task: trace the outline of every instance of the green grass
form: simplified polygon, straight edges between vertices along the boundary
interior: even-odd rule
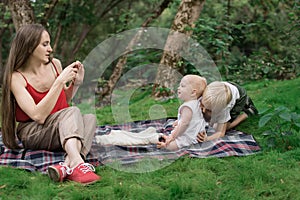
[[[127,90],[115,92],[117,94],[112,101],[112,106],[105,107],[97,110],[96,111],[98,122],[98,124],[102,125],[107,124],[119,124],[134,121],[149,119],[160,119],[168,117],[177,117],[177,110],[181,102],[177,98],[173,99],[165,100],[156,100],[151,97],[151,87],[142,87],[134,90]]]
[[[54,183],[46,176],[39,173],[32,173],[21,170],[4,167],[0,167],[0,199],[173,199],[199,199],[210,200],[222,199],[226,200],[279,199],[300,199],[300,148],[294,148],[283,152],[276,149],[271,150],[264,148],[261,153],[244,157],[211,158],[199,159],[183,157],[169,165],[153,172],[137,173],[131,173],[120,171],[108,166],[97,167],[97,173],[102,176],[102,180],[90,186],[82,186],[73,182]],[[299,113],[299,96],[300,78],[294,80],[284,81],[265,81],[244,85],[253,99],[259,110],[283,105]],[[161,111],[163,107],[167,116],[175,117],[179,103],[175,100],[163,102],[152,99],[146,93],[150,91],[144,90],[134,92],[130,100],[130,109],[131,120],[149,119],[150,116],[159,117],[159,114],[149,114],[149,110],[155,104]],[[240,125],[238,129],[251,134],[263,145],[263,138],[260,134],[268,127],[258,128],[259,117],[252,117]],[[98,120],[99,124],[112,124],[120,122],[115,120],[110,108],[105,108],[97,111]],[[272,121],[268,126],[275,126]]]

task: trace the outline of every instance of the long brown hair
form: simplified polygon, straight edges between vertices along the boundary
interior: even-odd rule
[[[35,49],[39,44],[41,39],[42,34],[45,29],[42,25],[36,24],[30,24],[28,25],[23,25],[17,32],[11,44],[11,46],[4,72],[2,88],[1,114],[1,120],[2,126],[1,130],[3,138],[3,142],[6,147],[13,149],[20,148],[16,139],[16,133],[15,104],[15,98],[11,91],[11,83],[12,73],[17,70],[23,67],[29,57]]]

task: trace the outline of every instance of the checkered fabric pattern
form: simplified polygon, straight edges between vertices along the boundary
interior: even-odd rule
[[[246,156],[260,152],[260,148],[258,144],[255,140],[252,135],[247,134],[237,131],[229,131],[225,137],[202,143],[195,144],[187,148],[172,152],[162,149],[157,149],[155,145],[131,146],[115,146],[111,145],[99,146],[94,139],[90,153],[87,156],[87,162],[96,166],[103,165],[109,165],[117,161],[121,165],[133,164],[145,159],[151,159],[171,161],[186,155],[196,158],[218,157],[237,156]],[[3,144],[1,134],[0,135],[0,166],[9,166],[24,169],[30,171],[39,171],[42,173],[46,173],[47,167],[56,164],[64,160],[64,152],[53,152],[42,150],[28,150],[22,149],[15,151],[6,148]],[[170,119],[146,120],[115,125],[110,125],[98,126],[95,134],[98,135],[109,134],[111,130],[125,130],[133,132],[139,132],[149,127],[155,127],[158,132],[165,134],[170,134],[171,130],[173,129],[171,124],[175,120],[171,118]]]

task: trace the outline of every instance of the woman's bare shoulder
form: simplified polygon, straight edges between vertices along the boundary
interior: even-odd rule
[[[52,61],[55,65],[59,71],[60,73],[62,71],[62,67],[61,62],[59,59],[55,58],[53,58]]]
[[[25,79],[20,72],[14,71],[12,74],[11,80],[11,84],[22,85],[26,86],[26,81]]]

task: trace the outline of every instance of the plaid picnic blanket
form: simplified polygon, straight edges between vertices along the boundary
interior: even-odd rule
[[[177,159],[183,156],[188,156],[196,158],[218,157],[237,156],[247,156],[259,152],[260,148],[258,144],[255,140],[252,135],[246,134],[239,131],[230,131],[222,138],[192,145],[189,147],[173,152],[161,149],[157,149],[154,144],[139,146],[126,146],[108,145],[102,146],[98,145],[94,139],[91,150],[87,157],[86,161],[96,166],[103,165],[107,165],[117,169],[132,172],[137,172],[152,171],[170,164]],[[28,150],[22,149],[15,151],[6,148],[3,144],[1,134],[0,135],[0,166],[9,166],[24,169],[30,171],[38,171],[44,173],[46,173],[48,166],[61,162],[64,158],[64,152],[53,152],[42,150]],[[108,125],[98,126],[95,134],[98,135],[109,134],[111,130],[125,130],[133,132],[139,132],[149,127],[155,127],[158,132],[168,134],[172,131],[172,123],[175,119],[171,119],[146,120],[115,125]]]

